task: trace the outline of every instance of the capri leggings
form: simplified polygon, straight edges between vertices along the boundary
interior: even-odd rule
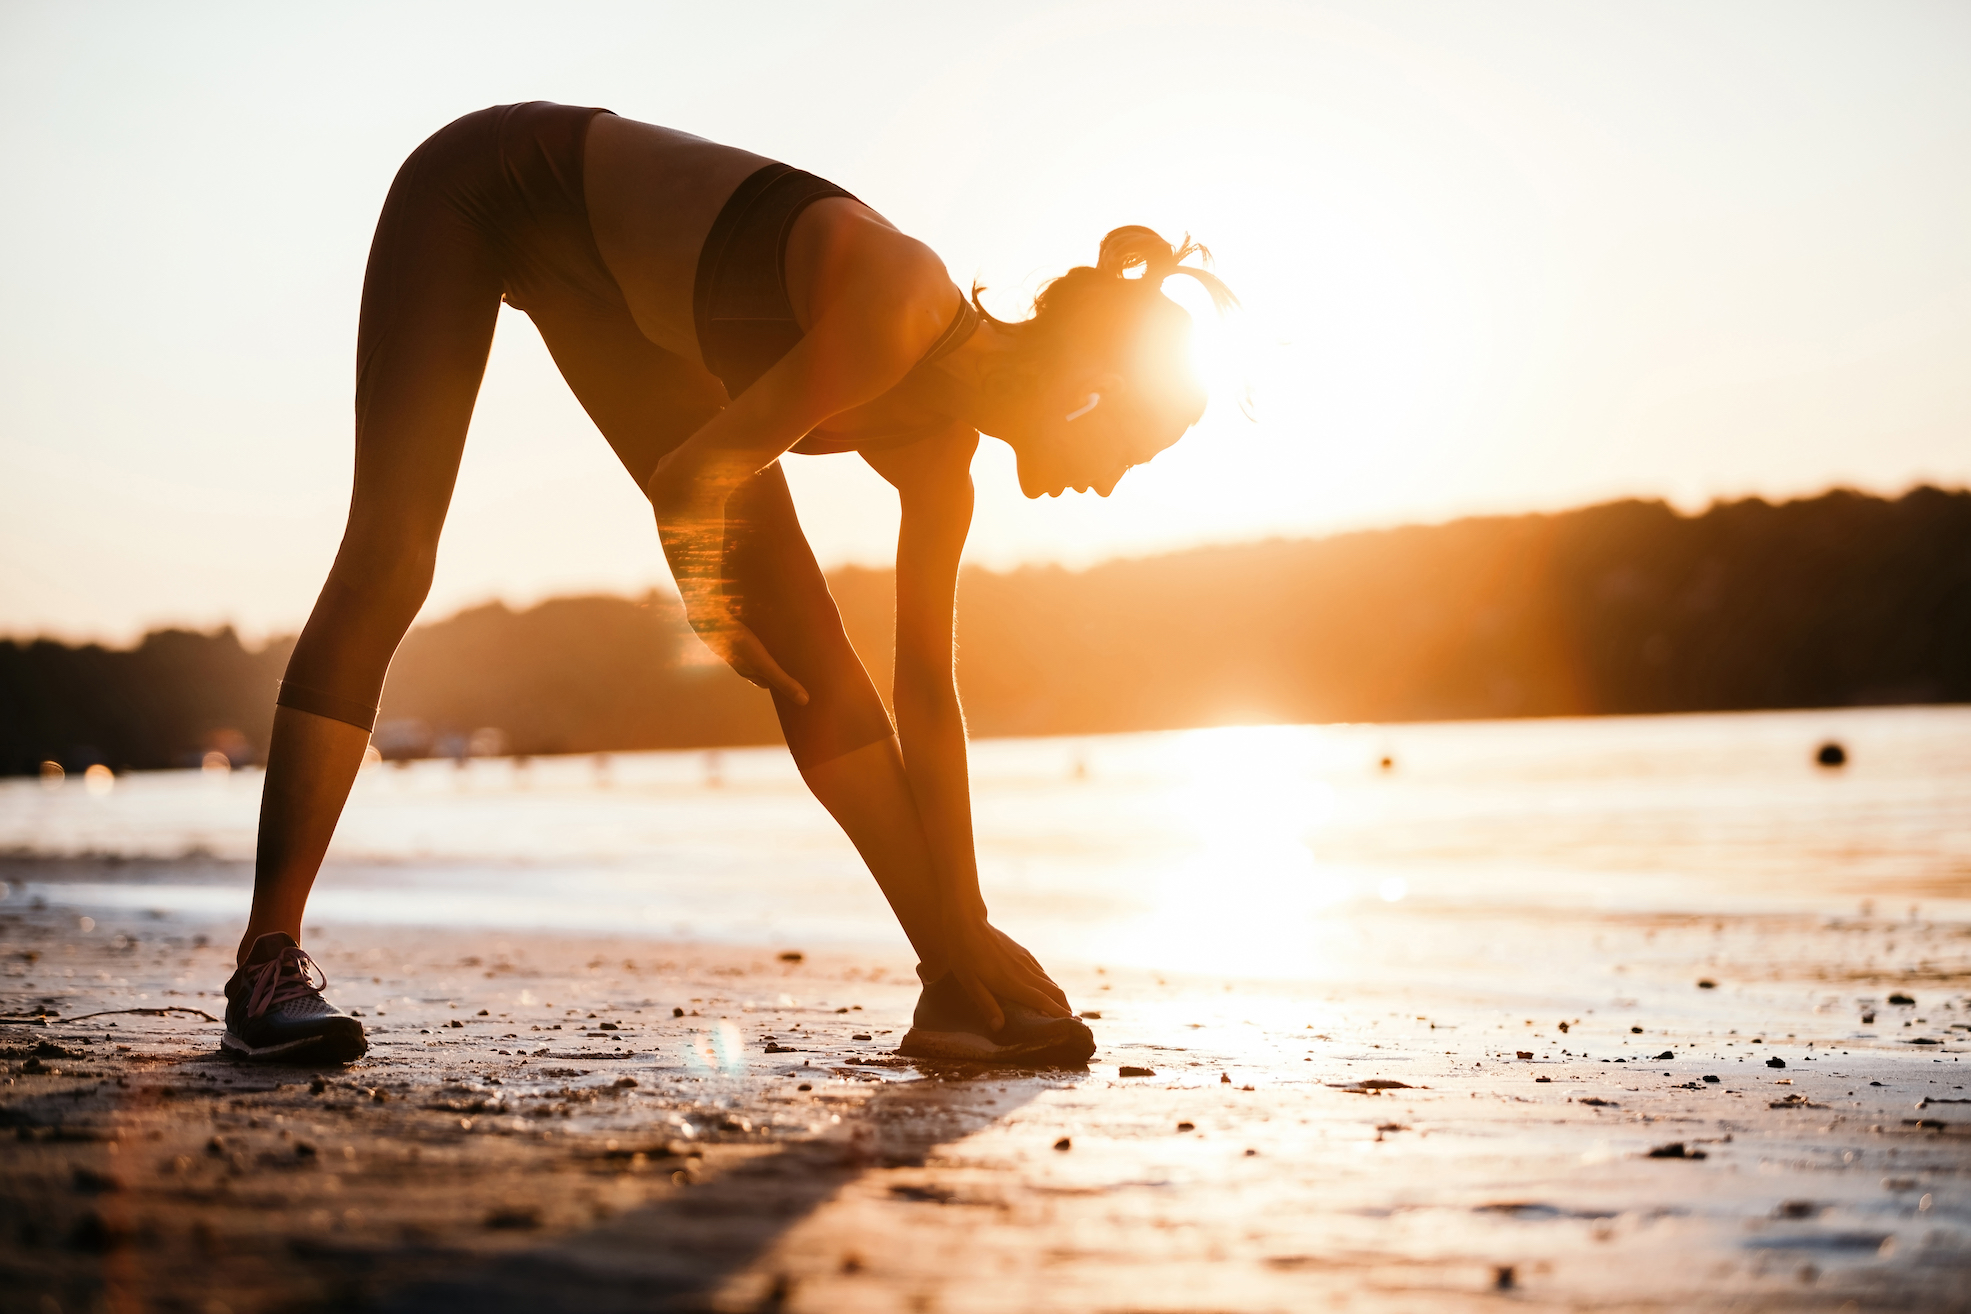
[[[583,193],[583,142],[596,111],[537,102],[482,110],[441,129],[406,160],[388,193],[367,264],[358,335],[355,478],[349,519],[333,568],[288,664],[278,703],[371,730],[389,662],[428,593],[443,525],[502,299],[531,316],[569,386],[639,487],[665,455],[715,415],[726,402],[724,388],[708,371],[652,344],[637,328],[592,236]],[[728,501],[724,573],[743,620],[811,697],[803,707],[774,695],[783,733],[803,769],[889,736],[892,723],[846,635],[776,463],[753,478]]]

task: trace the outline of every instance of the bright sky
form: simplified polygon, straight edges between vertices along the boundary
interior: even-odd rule
[[[299,625],[327,571],[347,505],[355,311],[374,217],[401,158],[450,118],[488,104],[536,98],[602,106],[779,157],[843,184],[939,251],[960,283],[981,277],[1002,315],[1124,222],[1198,235],[1248,309],[1207,345],[1253,388],[1253,422],[1228,389],[1192,436],[1101,499],[1024,502],[1003,446],[984,445],[972,559],[1088,561],[1187,545],[1658,495],[1693,508],[1714,497],[1971,483],[1971,9],[1960,3],[1500,3],[676,4],[82,5],[14,2],[0,10],[0,140],[9,178],[0,237],[0,632],[128,639],[152,623],[235,623],[254,636]],[[631,591],[667,580],[646,505],[561,383],[528,320],[508,310],[501,322],[426,615],[577,590]],[[855,457],[789,459],[804,520],[823,562],[888,560],[894,500]]]

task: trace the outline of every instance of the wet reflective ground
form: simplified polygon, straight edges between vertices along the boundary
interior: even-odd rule
[[[667,945],[644,938],[334,927],[310,940],[343,1003],[363,1010],[376,1045],[363,1062],[331,1073],[237,1065],[216,1054],[216,1027],[184,1014],[67,1020],[98,1008],[216,1007],[230,942],[194,919],[20,908],[4,917],[5,1005],[15,1018],[52,1006],[60,1018],[3,1026],[0,1289],[20,1309],[1011,1310],[1961,1309],[1971,1258],[1971,1108],[1962,1058],[1971,1045],[1971,926],[1873,914],[1611,912],[1439,905],[1409,899],[1352,915],[1347,940],[1295,982],[1087,965],[1063,976],[1102,1044],[1088,1070],[1024,1074],[917,1067],[891,1055],[915,992],[906,961],[864,953]]]

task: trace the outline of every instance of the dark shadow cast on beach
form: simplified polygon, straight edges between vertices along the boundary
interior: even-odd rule
[[[388,1269],[364,1281],[362,1253],[343,1254],[345,1285],[364,1290],[364,1307],[408,1314],[580,1311],[591,1314],[626,1311],[711,1309],[721,1287],[769,1253],[778,1239],[865,1172],[922,1167],[939,1149],[985,1128],[1027,1103],[1063,1073],[1026,1073],[957,1067],[929,1072],[923,1080],[885,1085],[844,1122],[845,1136],[795,1141],[709,1169],[677,1168],[678,1184],[666,1196],[524,1250],[491,1257],[430,1255],[409,1275],[400,1249],[389,1253]],[[792,1286],[787,1275],[763,1274],[759,1308],[779,1308]]]

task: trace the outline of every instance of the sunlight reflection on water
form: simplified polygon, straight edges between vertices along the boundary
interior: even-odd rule
[[[1859,897],[1921,902],[1934,910],[1971,893],[1971,709],[1932,708],[1391,726],[1263,727],[976,743],[974,773],[981,875],[997,921],[1039,952],[1091,961],[1272,974],[1348,958],[1368,919],[1405,917],[1421,936],[1431,916],[1506,908],[1852,911]],[[316,892],[311,921],[597,929],[730,943],[901,945],[877,890],[779,748],[373,766],[361,775]],[[0,784],[0,847],[16,898],[57,893],[61,901],[236,917],[244,908],[260,774],[196,770],[124,776],[108,794],[20,779]],[[1833,772],[1813,764],[1815,746],[1832,737],[1849,747],[1849,766]]]

